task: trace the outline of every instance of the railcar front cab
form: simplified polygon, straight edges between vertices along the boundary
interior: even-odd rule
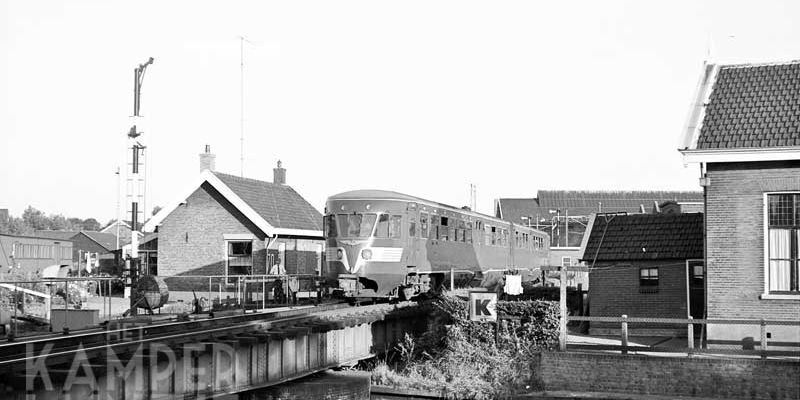
[[[330,201],[325,211],[324,227],[327,247],[326,256],[330,269],[337,277],[339,288],[345,297],[386,297],[393,298],[402,297],[408,299],[418,294],[428,292],[431,288],[432,280],[428,274],[417,274],[415,266],[407,264],[415,262],[413,255],[409,251],[416,232],[416,215],[418,206],[415,202],[376,200],[344,200]]]

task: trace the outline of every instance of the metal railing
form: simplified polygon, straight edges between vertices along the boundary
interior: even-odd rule
[[[621,352],[623,354],[632,353],[672,353],[689,356],[700,354],[742,355],[766,357],[800,357],[800,343],[791,341],[777,341],[772,338],[770,329],[782,329],[791,338],[800,337],[800,320],[733,319],[649,318],[630,317],[623,315],[619,317],[597,316],[567,316],[567,322],[587,322],[598,330],[613,332],[620,331],[615,335],[591,334],[569,334],[566,344],[566,350],[592,350]],[[709,339],[708,328],[716,325],[718,328],[734,331],[759,332],[758,339],[752,336],[746,336],[742,339],[715,339],[716,334]],[[727,335],[733,337],[743,335]]]
[[[319,302],[326,294],[325,278],[318,275],[310,274],[248,275],[192,275],[162,276],[171,292],[182,291],[181,287],[190,286],[199,303],[194,305],[193,311],[209,311],[225,309],[255,309],[298,304],[303,299],[313,302]]]

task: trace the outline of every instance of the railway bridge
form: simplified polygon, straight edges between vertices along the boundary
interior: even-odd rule
[[[88,330],[67,335],[50,335],[0,344],[0,397],[4,399],[165,399],[208,398],[225,394],[233,394],[291,381],[326,369],[355,364],[389,349],[406,334],[425,329],[426,318],[419,318],[423,311],[419,305],[410,302],[353,307],[341,303],[302,308],[248,312],[236,311],[179,321],[145,324],[134,320],[110,325],[103,329]]]

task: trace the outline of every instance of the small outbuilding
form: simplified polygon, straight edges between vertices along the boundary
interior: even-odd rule
[[[158,262],[157,275],[166,279],[170,292],[170,299],[193,299],[193,290],[198,297],[210,292],[216,295],[234,297],[240,288],[236,286],[237,279],[245,279],[249,276],[269,274],[271,266],[279,265],[289,274],[318,275],[321,271],[323,253],[322,214],[285,182],[286,170],[279,164],[274,170],[274,183],[221,173],[213,170],[213,156],[207,147],[206,153],[200,155],[202,171],[196,180],[179,194],[176,200],[159,211],[145,226],[145,230],[157,232],[156,258]]]
[[[703,213],[637,214],[628,215],[624,214],[596,214],[591,217],[581,249],[581,259],[589,266],[589,315],[595,317],[618,317],[622,316],[650,318],[702,318],[704,305],[703,290],[705,277],[703,265]],[[631,333],[650,335],[686,335],[686,326],[649,324],[645,325],[630,324]],[[599,335],[619,332],[620,324],[591,323],[590,333]]]

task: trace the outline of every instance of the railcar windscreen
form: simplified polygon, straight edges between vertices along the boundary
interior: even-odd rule
[[[372,213],[364,214],[354,213],[352,214],[339,214],[335,217],[338,223],[338,231],[342,237],[370,237],[378,215]]]

